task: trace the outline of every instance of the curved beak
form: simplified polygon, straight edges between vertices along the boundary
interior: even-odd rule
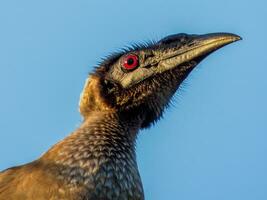
[[[182,34],[172,35],[162,39],[158,42],[159,48],[155,49],[154,53],[157,58],[158,67],[157,71],[162,72],[173,68],[183,63],[196,60],[198,61],[202,59],[211,53],[220,48],[226,45],[242,39],[240,36],[234,34],[228,33],[210,33],[212,34],[198,35],[192,35]]]

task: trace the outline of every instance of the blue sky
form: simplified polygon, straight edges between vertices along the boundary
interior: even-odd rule
[[[192,73],[176,96],[174,105],[165,113],[165,118],[152,128],[141,132],[138,141],[137,150],[139,166],[147,200],[177,199],[188,200],[249,200],[253,199],[262,200],[267,199],[267,121],[266,117],[267,111],[267,77],[267,46],[267,3],[263,0],[246,1],[236,0],[205,0],[199,1],[187,0],[111,1],[65,0],[29,1],[1,0],[0,5],[0,123],[0,170],[36,159],[52,145],[78,127],[81,121],[78,111],[78,102],[80,93],[87,75],[102,57],[126,45],[153,39],[157,40],[169,34],[184,32],[188,33],[231,32],[242,35],[243,41],[230,45],[211,55]]]

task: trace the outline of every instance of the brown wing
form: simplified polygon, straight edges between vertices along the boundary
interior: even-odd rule
[[[54,172],[47,167],[46,168],[37,162],[33,162],[23,166],[14,167],[6,170],[0,173],[0,200],[54,200],[63,199],[68,200],[81,199],[78,197],[74,197],[73,194],[76,193],[78,188],[73,188],[74,190],[71,190],[64,185],[64,183],[55,178]],[[70,191],[72,191],[75,193],[70,193]]]
[[[19,199],[23,199],[23,196],[19,197],[17,191],[18,186],[23,183],[22,182],[21,172],[23,168],[23,166],[17,166],[19,167],[15,167],[7,169],[0,173],[0,200],[10,199],[11,200],[16,199],[21,200]]]

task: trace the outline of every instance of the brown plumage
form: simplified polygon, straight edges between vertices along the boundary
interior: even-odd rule
[[[80,111],[84,118],[82,125],[66,138],[55,145],[38,159],[25,165],[11,168],[0,173],[0,200],[125,200],[144,200],[144,193],[136,161],[135,148],[135,140],[140,129],[148,127],[160,118],[164,109],[168,104],[171,98],[182,82],[197,64],[210,53],[225,45],[240,39],[237,35],[222,33],[198,36],[192,35],[180,34],[169,36],[156,43],[139,46],[129,49],[105,59],[88,78],[81,96],[80,105]]]

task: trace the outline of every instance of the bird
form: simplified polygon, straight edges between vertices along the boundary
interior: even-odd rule
[[[182,33],[170,35],[160,40],[142,44],[133,45],[106,57],[88,76],[81,94],[79,104],[79,110],[83,119],[80,126],[65,138],[57,143],[37,159],[29,163],[9,168],[0,173],[0,200],[145,200],[144,191],[136,159],[136,139],[140,130],[149,128],[162,118],[165,109],[169,107],[172,98],[183,82],[197,65],[210,54],[222,47],[242,39],[237,34],[219,32],[199,35]]]

